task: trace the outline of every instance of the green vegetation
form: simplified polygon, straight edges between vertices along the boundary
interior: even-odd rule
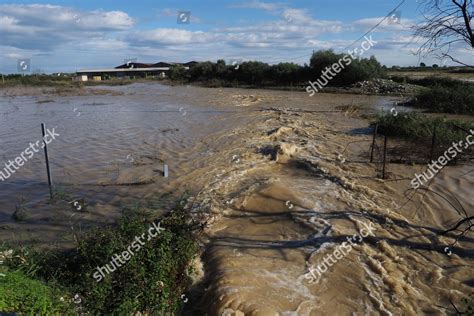
[[[422,90],[412,101],[406,104],[409,106],[428,109],[429,111],[441,113],[460,114],[474,115],[474,84],[448,78],[432,77],[428,77],[420,79],[412,79],[404,77],[398,77],[396,76],[392,78],[394,81],[419,85],[428,88]]]
[[[422,108],[426,108],[434,112],[458,114],[465,114],[474,115],[474,86],[473,84],[461,82],[450,79],[443,79],[442,82],[438,82],[431,86],[429,86],[429,90],[422,91],[413,102],[413,106]]]
[[[46,315],[66,313],[70,310],[70,306],[61,297],[61,291],[57,288],[49,286],[40,281],[34,279],[20,270],[12,270],[4,268],[1,272],[5,275],[0,277],[0,311],[7,313],[19,312],[32,315]]]
[[[396,82],[417,85],[429,88],[437,86],[451,87],[455,87],[460,85],[464,85],[465,83],[458,81],[460,80],[455,80],[448,77],[429,76],[422,78],[412,78],[405,76],[400,76],[394,75],[396,76],[391,76],[391,79]]]
[[[190,82],[200,82],[207,85],[218,86],[237,86],[241,85],[248,86],[290,86],[300,84],[304,81],[304,77],[302,77],[307,69],[296,64],[290,63],[282,63],[271,66],[263,62],[253,61],[244,62],[238,65],[228,65],[222,60],[218,60],[217,63],[207,62],[199,63],[191,68],[184,79]]]
[[[415,66],[402,67],[395,65],[390,68],[392,71],[404,73],[409,72],[422,72],[442,74],[445,73],[474,73],[474,68],[471,67],[447,66],[446,65],[440,66],[437,64],[433,64],[431,67],[425,64],[425,67]]]
[[[176,209],[159,220],[152,220],[152,214],[148,208],[136,208],[126,211],[116,225],[94,229],[76,237],[77,247],[67,251],[55,251],[39,252],[17,249],[10,258],[5,260],[3,267],[8,278],[0,277],[0,311],[13,311],[19,313],[42,313],[43,308],[63,313],[72,307],[93,314],[133,314],[138,311],[153,314],[164,312],[176,313],[182,306],[182,294],[187,290],[191,283],[189,275],[192,271],[190,265],[197,253],[198,247],[195,236],[195,226],[179,202]],[[152,223],[158,223],[166,230],[160,232],[157,236],[143,242],[143,246],[124,264],[98,282],[93,276],[97,268],[109,264],[114,254],[122,254],[134,241],[136,236],[147,235]],[[58,290],[60,284],[63,300],[69,304],[60,304]],[[4,296],[9,299],[2,301]],[[7,292],[9,296],[1,295]]]
[[[373,56],[368,59],[352,59],[352,62],[347,66],[336,76],[329,82],[329,86],[347,86],[360,81],[369,80],[384,77],[384,71],[381,64]],[[315,79],[321,75],[322,71],[336,63],[344,57],[344,54],[337,54],[330,50],[314,52],[310,61],[312,73]]]
[[[15,206],[15,210],[12,216],[13,219],[18,222],[24,221],[28,219],[28,211],[25,205],[26,203],[26,201],[24,197],[21,197],[17,202]]]
[[[474,129],[474,124],[470,124],[460,120],[450,120],[438,117],[431,117],[415,112],[411,112],[407,113],[401,113],[395,116],[391,113],[382,113],[377,116],[374,123],[378,123],[381,128],[379,128],[379,132],[388,136],[393,136],[403,138],[414,141],[429,140],[431,139],[435,127],[436,125],[436,139],[439,144],[450,144],[455,141],[464,140],[467,135],[466,131],[470,129]]]
[[[73,76],[69,74],[67,75],[56,76],[52,75],[40,74],[24,75],[17,74],[4,75],[4,83],[2,82],[0,86],[15,86],[19,85],[32,86],[62,87],[81,87],[83,83],[72,81]]]
[[[0,79],[0,88],[4,87],[21,86],[44,87],[50,87],[55,88],[56,93],[62,93],[71,91],[73,89],[81,88],[85,86],[107,85],[111,86],[124,85],[130,84],[136,82],[136,81],[129,79],[112,79],[104,81],[92,81],[82,82],[73,80],[75,74],[61,74],[60,76],[56,75],[38,74],[25,75],[15,74],[11,74],[9,75],[4,75],[3,80]]]
[[[181,65],[172,65],[169,72],[169,78],[172,80],[179,80],[185,77],[187,72],[187,70]]]
[[[314,52],[310,60],[310,65],[301,66],[293,63],[281,63],[273,65],[257,61],[248,61],[233,65],[226,65],[225,60],[219,60],[215,63],[209,61],[205,62],[201,62],[191,68],[189,72],[181,71],[175,66],[170,73],[170,79],[175,80],[193,82],[199,82],[207,85],[218,86],[283,87],[306,86],[308,81],[317,79],[322,75],[322,71],[336,63],[345,55],[343,54],[337,54],[330,50]],[[383,68],[377,60],[373,56],[368,59],[356,59],[329,82],[328,86],[347,86],[362,80],[368,80],[377,78],[383,76],[384,72]]]

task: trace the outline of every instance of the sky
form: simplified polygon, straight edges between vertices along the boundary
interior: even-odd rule
[[[280,62],[308,63],[313,51],[328,49],[341,53],[359,46],[362,41],[354,42],[385,18],[379,26],[367,35],[377,43],[366,53],[367,57],[374,55],[382,64],[408,66],[424,62],[428,64],[451,65],[448,61],[429,57],[421,59],[414,53],[421,44],[412,36],[411,27],[422,20],[418,0],[301,0],[297,1],[223,0],[142,0],[8,1],[0,0],[0,73],[17,73],[18,59],[29,59],[31,72],[72,72],[80,69],[114,67],[129,60],[154,63],[160,61],[175,62],[200,61],[224,59],[228,62],[237,61],[258,60],[273,64]],[[453,55],[466,59],[472,58],[472,51],[460,47],[455,49]]]

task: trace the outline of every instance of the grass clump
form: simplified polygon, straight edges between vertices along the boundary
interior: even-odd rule
[[[430,111],[440,113],[461,114],[474,115],[474,84],[444,77],[429,77],[421,79],[412,79],[403,77],[403,82],[422,86],[427,88],[421,90],[416,97],[406,105],[415,107],[428,109]],[[392,78],[392,79],[399,82],[401,81],[400,77]]]
[[[0,313],[15,313],[33,315],[64,314],[70,314],[72,310],[66,297],[68,297],[67,292],[53,282],[49,284],[34,276],[38,268],[32,261],[30,264],[25,264],[27,261],[23,255],[24,250],[17,251],[1,246],[0,251]]]
[[[0,87],[7,86],[18,86],[16,85],[39,87],[43,86],[52,87],[59,87],[57,88],[66,87],[81,87],[83,83],[72,81],[72,75],[67,75],[57,76],[42,74],[21,75],[17,74],[4,75],[4,83],[0,84]]]
[[[30,277],[20,270],[16,271],[8,271],[4,270],[3,276],[0,276],[0,312],[9,313],[18,313],[32,315],[39,315],[62,314],[66,313],[70,310],[68,305],[61,296],[60,291],[40,281]]]
[[[183,304],[182,296],[191,284],[189,275],[192,271],[190,266],[198,251],[198,246],[195,236],[194,225],[182,206],[178,204],[177,208],[161,219],[152,219],[151,212],[140,209],[125,212],[116,225],[91,230],[80,236],[76,236],[77,246],[73,249],[66,251],[52,251],[45,253],[30,253],[25,260],[17,260],[12,264],[18,264],[26,271],[31,271],[35,278],[58,284],[65,288],[76,299],[76,308],[91,314],[134,314],[138,312],[149,314],[170,313],[177,313]],[[139,250],[135,250],[130,258],[110,273],[105,273],[105,277],[99,282],[93,276],[97,268],[107,265],[112,268],[112,258],[126,251],[138,236],[144,236]],[[153,222],[165,229],[151,239],[147,238],[149,229]]]
[[[426,108],[431,111],[440,113],[463,114],[474,115],[474,84],[452,81],[457,83],[448,85],[438,84],[434,85],[428,90],[422,91],[413,102],[414,107]]]
[[[433,132],[436,125],[436,139],[438,143],[444,143],[449,144],[465,139],[467,135],[466,131],[474,129],[474,125],[460,120],[449,120],[445,118],[436,117],[432,117],[416,112],[410,112],[406,113],[401,113],[396,116],[390,113],[381,113],[375,118],[374,123],[379,124],[379,132],[385,135],[397,137],[415,141],[428,140],[432,138]]]

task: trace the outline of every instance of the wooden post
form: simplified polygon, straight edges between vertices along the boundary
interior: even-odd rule
[[[385,179],[386,161],[386,157],[387,145],[387,137],[388,136],[384,135],[384,142],[383,159],[383,164],[382,175],[382,179]]]
[[[434,150],[436,142],[436,135],[437,125],[435,124],[433,129],[433,133],[431,147],[430,158],[428,164],[429,162],[430,164],[434,157]]]
[[[375,144],[378,127],[378,124],[376,124],[374,129],[373,138],[372,146],[371,146],[370,163],[374,162],[373,161],[373,157]]]
[[[50,170],[48,153],[47,149],[47,145],[45,141],[45,127],[44,123],[41,123],[42,132],[43,138],[44,150],[46,165],[48,180],[49,189],[50,193],[50,198],[53,199],[52,183]]]

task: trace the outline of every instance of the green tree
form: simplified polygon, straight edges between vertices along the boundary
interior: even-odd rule
[[[213,78],[215,75],[215,68],[213,63],[208,61],[206,62],[201,62],[197,64],[192,68],[190,70],[190,76],[191,80],[195,81],[196,80],[207,80]]]
[[[170,67],[169,74],[170,79],[175,80],[182,80],[186,79],[187,75],[187,70],[181,65],[173,65]]]
[[[314,52],[310,60],[310,64],[313,74],[313,78],[318,78],[322,76],[324,69],[331,68],[336,64],[343,65],[342,70],[335,76],[332,77],[327,85],[340,86],[345,86],[353,84],[359,81],[368,80],[380,77],[384,75],[384,71],[381,65],[373,55],[369,58],[355,59],[351,58],[349,63],[348,57],[343,54],[337,54],[330,50]]]
[[[268,64],[262,62],[254,61],[248,61],[250,62],[245,62],[240,65],[239,70],[235,73],[238,80],[244,83],[254,85],[259,85],[263,84],[264,80],[269,78],[269,70],[270,68]]]
[[[299,82],[298,76],[301,72],[301,66],[293,63],[279,63],[279,64],[271,66],[271,78],[274,84],[282,84],[286,85]]]

